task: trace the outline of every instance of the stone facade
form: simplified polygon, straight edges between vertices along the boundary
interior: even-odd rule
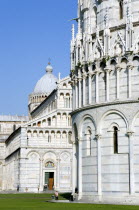
[[[139,125],[139,33],[139,23],[138,19],[139,1],[135,0],[107,0],[103,1],[83,0],[78,0],[78,31],[75,37],[74,24],[72,28],[71,53],[71,80],[73,92],[73,104],[72,121],[74,138],[73,147],[73,162],[75,170],[73,172],[73,191],[77,187],[79,192],[78,199],[87,199],[91,201],[111,202],[120,203],[138,203],[139,189],[139,153],[138,149],[139,145],[139,133],[138,129]]]
[[[2,115],[4,116],[0,116],[0,190],[2,190],[3,184],[4,171],[5,157],[5,141],[11,133],[12,133],[22,125],[26,122],[28,121],[28,117],[20,116],[8,116]]]
[[[70,77],[56,79],[52,73],[52,68],[50,65],[46,67],[47,72],[35,87],[38,92],[33,92],[29,97],[29,116],[30,120],[28,120],[22,124],[4,140],[2,145],[4,150],[0,167],[0,182],[1,190],[18,190],[21,192],[42,192],[46,190],[52,190],[54,189],[63,192],[68,192],[72,191],[72,147],[71,138],[72,134],[71,123],[71,117],[69,113],[72,111],[72,90],[70,82]],[[8,123],[5,124],[6,130],[8,127]],[[52,83],[54,86],[49,87]],[[1,149],[0,154],[2,154],[2,150]],[[57,85],[55,82],[57,79]],[[48,88],[45,87],[45,83],[46,85]]]

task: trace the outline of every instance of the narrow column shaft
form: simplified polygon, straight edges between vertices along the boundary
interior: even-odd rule
[[[79,200],[82,196],[82,142],[80,139],[78,142],[78,150],[79,148],[78,157],[78,162],[79,160],[78,164],[79,162],[78,167],[78,184],[79,196]]]
[[[89,104],[91,104],[91,97],[92,99],[91,90],[91,76],[90,73],[88,78],[89,88]]]
[[[129,181],[130,179],[129,188],[130,194],[134,194],[135,193],[134,184],[135,184],[134,181],[134,158],[133,143],[133,132],[128,132],[127,135],[128,133],[129,141]]]
[[[96,103],[99,103],[99,73],[97,71],[96,76]]]
[[[73,145],[73,149],[72,158],[73,158],[72,165],[72,192],[75,193],[75,188],[77,187],[76,184],[77,173],[76,172],[76,160],[77,162],[76,157],[76,145],[74,141]]]
[[[78,84],[76,82],[75,89],[75,97],[76,103],[75,101],[76,110],[78,107]]]
[[[86,86],[85,88],[85,77],[83,77],[83,106],[85,106],[86,97],[85,94],[86,91],[85,90]]]
[[[79,79],[78,86],[79,90],[78,95],[79,93],[78,97],[79,103],[79,109],[81,106],[81,79]]]
[[[38,190],[43,191],[43,161],[44,160],[40,159],[40,188],[39,186],[40,189]]]
[[[132,94],[132,88],[131,90],[132,86],[131,79],[131,74],[132,72],[130,66],[128,69],[128,98],[131,98]]]
[[[109,101],[109,71],[107,69],[106,74],[106,100]]]
[[[60,183],[59,175],[60,177],[59,171],[60,165],[60,161],[61,160],[57,159],[57,173],[56,171],[57,175],[56,173],[57,179],[56,187],[58,191],[59,188],[59,181]]]
[[[101,175],[102,177],[101,172],[101,137],[98,133],[98,135],[96,135],[97,143],[97,161],[98,175],[98,195],[101,195],[102,193],[102,186]]]
[[[116,79],[117,83],[116,85],[117,89],[116,93],[117,91],[117,99],[119,99],[120,95],[120,80],[119,82],[120,78],[120,69],[117,69],[117,81]]]

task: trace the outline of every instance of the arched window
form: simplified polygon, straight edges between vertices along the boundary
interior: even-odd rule
[[[114,132],[113,133],[113,138],[114,150],[114,154],[118,154],[118,129],[115,125],[113,128]]]
[[[92,129],[88,128],[86,134],[86,147],[87,151],[86,149],[86,154],[87,156],[91,156],[91,130]]]
[[[38,127],[41,127],[41,122],[40,120],[37,124]]]
[[[51,126],[51,118],[49,118],[47,119],[48,125],[49,126]]]
[[[120,0],[119,3],[119,13],[120,19],[123,19],[123,0]]]
[[[68,134],[68,142],[71,143],[72,139],[72,134],[71,130]]]

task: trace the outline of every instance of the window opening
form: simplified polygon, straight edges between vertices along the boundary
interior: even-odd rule
[[[114,131],[113,135],[114,149],[114,154],[118,154],[118,128],[115,126],[113,127]]]
[[[91,131],[90,128],[87,132],[86,136],[87,138],[87,156],[91,156]]]

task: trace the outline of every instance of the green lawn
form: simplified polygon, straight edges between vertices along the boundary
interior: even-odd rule
[[[139,206],[125,206],[107,205],[103,205],[89,204],[85,204],[65,203],[48,203],[47,201],[51,199],[51,195],[49,194],[0,194],[0,209],[5,210],[24,210],[22,209],[29,210],[39,210],[43,209],[54,210],[95,210],[139,210]],[[59,199],[64,199],[63,196],[65,197],[65,195],[63,195],[59,197],[61,198]]]

